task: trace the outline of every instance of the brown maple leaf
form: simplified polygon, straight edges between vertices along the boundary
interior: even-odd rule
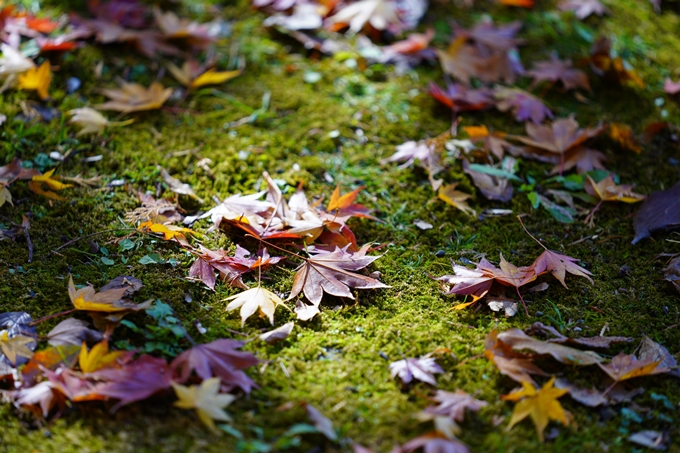
[[[643,359],[638,358],[633,354],[628,355],[621,352],[612,359],[611,362],[605,365],[598,363],[598,365],[614,382],[610,388],[604,392],[607,393],[616,383],[637,377],[645,376],[669,372],[669,368],[659,367],[663,359],[655,360],[655,357],[650,357]]]
[[[487,402],[475,398],[469,394],[457,388],[456,393],[440,390],[438,390],[432,400],[439,405],[427,407],[424,411],[425,413],[437,416],[446,416],[457,422],[463,422],[466,409],[476,412],[483,407],[489,406]]]
[[[381,256],[366,256],[370,243],[358,251],[353,253],[336,247],[334,251],[325,251],[317,249],[310,250],[310,255],[300,267],[295,275],[292,289],[288,301],[303,292],[306,298],[314,305],[319,305],[324,292],[335,296],[355,299],[349,288],[370,289],[387,288],[388,286],[373,278],[356,273],[356,271],[364,268]]]
[[[641,77],[635,73],[628,63],[621,58],[612,56],[611,47],[611,40],[605,37],[601,37],[593,44],[589,61],[591,67],[595,73],[602,76],[606,76],[621,83],[628,83],[639,88],[644,88],[645,84]]]
[[[585,72],[573,67],[571,60],[560,60],[554,53],[549,60],[534,63],[534,69],[527,71],[527,75],[533,78],[532,87],[542,82],[546,81],[552,83],[561,82],[566,90],[581,88],[591,91],[591,89],[588,78]]]
[[[564,364],[570,365],[587,366],[602,362],[605,359],[592,351],[583,351],[556,343],[544,341],[526,335],[521,329],[513,328],[497,334],[497,341],[499,341],[516,351],[525,350],[530,350],[538,354],[551,356],[558,361]]]
[[[526,124],[527,137],[514,137],[526,146],[522,149],[522,154],[530,158],[555,164],[550,174],[561,173],[575,167],[580,174],[596,168],[604,169],[601,162],[606,157],[601,152],[589,149],[584,146],[585,142],[602,133],[605,128],[601,125],[595,128],[580,129],[574,117],[570,117],[556,120],[551,125],[538,125],[530,123]]]
[[[535,365],[532,361],[533,356],[515,352],[507,345],[502,341],[498,339],[498,332],[494,329],[489,333],[485,339],[485,347],[484,356],[490,361],[495,364],[500,373],[509,377],[519,383],[526,382],[533,384],[535,383],[531,376],[532,374],[546,376],[548,375]]]
[[[172,88],[165,88],[158,82],[153,82],[148,88],[136,83],[124,83],[120,89],[104,89],[100,91],[112,100],[105,103],[96,105],[95,108],[102,110],[112,110],[126,113],[140,111],[158,109],[162,106],[172,93]]]
[[[447,83],[445,90],[435,83],[431,82],[429,86],[429,91],[430,95],[443,104],[457,112],[468,111],[483,110],[492,107],[495,103],[491,91],[487,88],[472,89],[462,84],[456,83]]]
[[[553,118],[553,113],[540,99],[523,90],[515,88],[497,87],[493,93],[496,100],[496,108],[500,111],[505,112],[510,110],[514,113],[516,121],[520,122],[531,121],[537,124],[542,122],[547,118]]]

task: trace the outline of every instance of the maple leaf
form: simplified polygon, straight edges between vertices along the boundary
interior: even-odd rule
[[[187,228],[179,227],[172,225],[166,225],[154,223],[150,220],[140,224],[137,229],[138,231],[150,233],[158,233],[163,234],[164,240],[170,240],[175,239],[181,243],[186,243],[186,238],[185,233],[190,234],[197,234],[192,230]]]
[[[160,172],[163,179],[170,189],[172,191],[180,195],[186,195],[197,201],[201,204],[203,204],[203,200],[199,198],[189,184],[184,183],[170,175],[164,168],[159,166]]]
[[[646,196],[632,192],[632,185],[616,185],[613,174],[609,174],[597,183],[593,180],[591,176],[587,174],[584,183],[585,192],[590,195],[599,199],[598,203],[588,215],[584,222],[592,224],[595,213],[600,207],[603,202],[616,202],[635,203],[644,200]]]
[[[582,20],[593,14],[600,16],[607,14],[611,14],[611,11],[598,0],[561,0],[558,4],[558,8],[563,11],[573,11],[578,19]]]
[[[12,205],[13,205],[12,199],[12,195],[7,187],[8,184],[2,181],[0,181],[0,207],[2,207],[6,202]]]
[[[533,384],[532,374],[546,376],[548,375],[535,365],[531,360],[532,356],[514,352],[511,347],[507,345],[502,341],[498,339],[498,333],[495,328],[485,337],[485,347],[484,356],[490,361],[495,364],[501,374],[506,375],[517,382],[521,383],[525,382]]]
[[[596,348],[608,348],[613,344],[631,342],[633,339],[629,337],[611,336],[601,336],[574,338],[567,337],[558,332],[554,327],[548,326],[540,322],[536,322],[529,327],[525,332],[532,335],[539,334],[554,337],[547,340],[549,342],[575,344],[581,346]]]
[[[463,131],[467,134],[471,142],[478,145],[481,143],[484,149],[487,150],[500,160],[504,158],[505,150],[513,147],[509,142],[505,140],[506,134],[502,132],[492,132],[485,126],[470,126],[468,127],[462,127]]]
[[[92,394],[99,398],[106,397],[118,399],[120,401],[112,408],[112,412],[124,405],[147,398],[158,391],[170,388],[172,380],[172,373],[164,359],[150,356],[145,354],[121,368],[105,368],[92,373],[92,377],[103,382],[94,386],[91,390]]]
[[[150,300],[141,304],[137,304],[122,298],[128,293],[136,290],[133,282],[138,280],[131,277],[123,277],[123,281],[127,283],[120,286],[109,289],[102,288],[101,292],[97,293],[91,285],[76,290],[73,281],[72,276],[70,276],[68,290],[71,301],[77,310],[108,313],[115,313],[134,312],[146,309],[154,301]]]
[[[95,345],[89,352],[85,342],[82,343],[81,350],[79,356],[79,362],[80,368],[83,373],[91,373],[104,368],[115,367],[119,367],[127,361],[129,361],[135,353],[134,351],[115,351],[109,352],[108,340],[103,340]]]
[[[356,271],[364,268],[381,256],[365,256],[370,245],[369,243],[356,252],[348,252],[348,246],[342,249],[337,247],[331,252],[318,249],[308,249],[311,256],[298,268],[288,300],[292,299],[302,292],[313,305],[319,305],[324,292],[335,296],[355,299],[349,288],[368,289],[387,288],[388,286],[373,278],[356,273]]]
[[[327,25],[332,26],[336,29],[342,28],[348,25],[350,33],[358,33],[368,24],[377,30],[381,30],[390,29],[394,32],[399,31],[403,25],[399,18],[396,5],[395,3],[389,0],[361,0],[355,3],[350,4],[341,9],[334,15],[327,19]]]
[[[364,189],[366,186],[361,186],[352,191],[342,195],[340,193],[340,185],[338,185],[332,194],[327,207],[326,211],[334,217],[332,218],[347,218],[353,216],[374,219],[376,218],[369,214],[370,210],[361,204],[354,203],[360,191]]]
[[[172,93],[172,88],[165,88],[158,82],[154,82],[147,88],[135,83],[123,83],[121,89],[104,89],[100,91],[112,100],[94,107],[100,110],[112,110],[127,113],[139,111],[158,109],[162,106]]]
[[[589,61],[593,71],[602,76],[608,76],[615,79],[619,82],[629,83],[640,88],[644,88],[646,83],[630,68],[629,64],[620,57],[613,57],[611,50],[611,40],[605,37],[601,37],[593,44]]]
[[[463,171],[472,178],[474,184],[482,193],[487,199],[505,202],[509,201],[513,195],[513,187],[510,180],[499,175],[490,174],[479,171],[476,169],[486,168],[490,170],[498,170],[506,172],[508,175],[512,175],[516,160],[507,156],[502,163],[502,170],[496,167],[482,166],[476,166],[475,169],[472,169],[467,159],[463,159]]]
[[[195,409],[200,420],[208,427],[212,430],[217,431],[213,420],[224,421],[231,421],[230,417],[223,409],[235,400],[235,396],[228,394],[219,394],[220,382],[219,378],[211,378],[203,381],[200,386],[193,385],[188,387],[172,382],[171,384],[178,398],[174,405],[183,409]]]
[[[18,75],[18,87],[25,90],[35,90],[43,101],[49,97],[48,89],[50,85],[52,77],[52,74],[49,61],[45,61],[38,68],[32,67],[22,74]]]
[[[522,383],[523,389],[500,397],[504,400],[517,402],[513,411],[512,417],[507,429],[509,430],[516,424],[529,416],[535,425],[538,436],[542,443],[544,440],[544,431],[550,420],[556,420],[567,426],[569,422],[568,412],[564,410],[558,400],[558,399],[569,391],[566,389],[557,389],[553,387],[555,379],[553,376],[539,391],[531,383],[525,382]]]
[[[231,311],[241,307],[240,314],[243,326],[246,320],[258,310],[269,319],[272,325],[274,325],[274,314],[277,306],[284,304],[280,297],[270,291],[259,286],[242,292],[226,299],[231,301],[226,308],[227,311]]]
[[[295,324],[295,323],[291,321],[285,324],[280,327],[264,333],[259,336],[259,338],[268,344],[272,344],[285,339],[290,335]]]
[[[571,60],[561,60],[553,53],[550,60],[538,62],[534,63],[534,69],[527,71],[527,75],[533,78],[532,87],[540,83],[545,81],[553,83],[560,81],[566,90],[581,88],[591,91],[591,89],[588,78],[585,72],[573,67]]]
[[[414,379],[436,386],[436,380],[434,374],[444,373],[444,371],[435,361],[435,359],[426,355],[419,358],[408,358],[390,363],[389,368],[393,379],[398,375],[404,384],[408,384]]]
[[[576,276],[580,276],[585,278],[594,284],[593,280],[590,277],[591,273],[577,264],[576,263],[580,260],[545,249],[543,253],[539,255],[531,266],[536,274],[540,275],[549,271],[566,289],[567,287],[565,282],[566,272]]]
[[[215,280],[215,269],[219,272],[223,280],[227,281],[231,286],[247,289],[247,287],[241,280],[242,275],[252,270],[276,264],[284,258],[280,257],[270,257],[266,248],[262,249],[255,258],[249,258],[251,253],[237,244],[234,256],[227,256],[227,252],[221,249],[216,251],[211,250],[199,245],[201,252],[196,254],[197,258],[189,271],[189,276],[199,279],[209,287],[214,290]]]
[[[11,337],[9,330],[2,330],[0,333],[0,350],[4,356],[4,359],[12,365],[16,366],[31,358],[33,354],[33,350],[37,346],[36,341],[34,338],[21,335],[15,335]]]
[[[55,346],[35,352],[31,358],[21,370],[22,381],[24,386],[28,385],[32,385],[36,383],[36,378],[43,375],[43,370],[53,370],[62,365],[71,366],[74,364],[80,350],[80,346],[70,345],[64,346]]]
[[[583,351],[560,344],[539,340],[526,335],[522,330],[516,328],[512,328],[498,334],[496,339],[514,350],[523,350],[527,349],[539,354],[548,354],[560,362],[568,365],[587,366],[602,362],[604,359],[596,353],[592,351]]]
[[[680,181],[671,188],[663,191],[653,192],[644,202],[634,217],[633,223],[635,234],[632,244],[635,244],[641,240],[650,237],[651,233],[678,228],[680,225]]]
[[[2,52],[2,56],[0,59],[0,75],[13,75],[25,73],[25,72],[35,68],[35,63],[30,59],[24,56],[17,50],[7,44],[3,43],[0,46],[0,51]]]
[[[431,82],[429,86],[429,91],[430,95],[443,104],[457,112],[468,111],[483,110],[492,107],[495,103],[493,96],[492,91],[487,88],[471,89],[462,84],[454,83],[447,83],[446,89],[443,89],[436,84]]]
[[[474,217],[476,216],[476,211],[469,206],[466,201],[467,199],[471,198],[471,195],[455,190],[459,183],[452,183],[452,184],[441,186],[438,191],[438,198],[450,205],[464,212],[465,213]]]
[[[609,126],[609,136],[623,147],[632,151],[639,155],[642,151],[642,150],[638,141],[634,136],[631,127],[625,124],[611,123]]]
[[[66,184],[62,183],[56,179],[52,178],[55,169],[52,169],[41,175],[34,175],[28,185],[30,190],[39,195],[42,195],[48,198],[58,200],[65,200],[65,198],[58,195],[53,191],[60,191],[74,186],[71,184]],[[42,188],[43,184],[53,190],[46,190]]]
[[[193,45],[200,48],[204,47],[211,42],[215,40],[214,33],[212,32],[209,24],[200,24],[189,19],[185,18],[181,18],[171,11],[162,12],[158,7],[154,7],[154,15],[158,26],[166,37],[172,39],[187,39]]]
[[[530,123],[526,124],[527,137],[514,137],[527,146],[524,149],[524,156],[555,164],[552,174],[569,170],[576,167],[580,174],[598,168],[603,169],[601,162],[605,157],[601,152],[588,149],[584,145],[586,141],[602,133],[605,128],[601,125],[592,129],[580,129],[574,117],[555,120],[551,125],[539,125]]]
[[[405,168],[409,166],[417,160],[419,165],[428,172],[428,177],[434,191],[438,190],[444,180],[436,180],[435,176],[444,169],[441,163],[441,154],[445,147],[447,142],[451,137],[451,133],[447,131],[431,139],[421,140],[417,142],[413,141],[406,142],[396,147],[397,152],[382,162],[391,162],[406,161],[397,168]]]
[[[101,332],[88,328],[88,323],[74,318],[68,318],[57,325],[48,333],[47,338],[50,345],[55,346],[66,346],[70,345],[79,346],[84,341],[99,342],[102,338]]]
[[[60,392],[54,392],[54,385],[49,381],[44,381],[28,388],[23,388],[14,392],[6,392],[14,400],[14,404],[26,408],[26,406],[39,406],[42,417],[46,418],[54,406],[58,404],[61,408],[65,408],[65,402],[63,397],[59,398]]]
[[[417,437],[404,444],[399,451],[410,453],[418,449],[422,448],[424,453],[469,453],[467,446],[457,439],[448,437],[438,431],[434,431]]]
[[[239,76],[242,72],[241,70],[225,71],[217,71],[213,68],[207,69],[199,65],[199,63],[193,60],[186,60],[181,68],[171,63],[167,63],[167,67],[170,72],[181,84],[190,89],[197,88],[202,86],[220,84]]]
[[[428,407],[423,411],[429,414],[448,417],[454,421],[459,422],[463,422],[466,409],[476,412],[483,407],[489,406],[486,401],[479,400],[458,388],[455,393],[441,390],[438,390],[432,400],[440,404]]]
[[[196,346],[183,352],[174,359],[170,366],[177,378],[177,382],[183,383],[190,377],[193,370],[198,376],[204,380],[214,377],[220,378],[224,387],[230,389],[237,387],[241,388],[244,392],[248,393],[257,386],[242,370],[260,363],[252,353],[236,350],[244,346],[243,342],[227,339],[220,339],[209,343]]]
[[[598,363],[599,367],[616,383],[637,377],[665,373],[670,370],[659,366],[663,360],[652,356],[642,359],[640,359],[633,354],[628,355],[621,352],[613,358],[610,363],[605,365]]]
[[[497,87],[494,91],[494,96],[497,101],[496,107],[499,111],[505,112],[510,110],[514,113],[516,121],[521,122],[530,120],[537,124],[542,122],[547,118],[553,118],[552,112],[540,99],[525,91],[515,88]]]
[[[161,198],[157,200],[151,195],[139,191],[134,193],[139,199],[142,206],[130,212],[126,213],[125,218],[126,222],[131,223],[136,223],[139,221],[152,221],[152,223],[166,224],[167,223],[182,221],[184,217],[180,212],[176,202]]]
[[[131,119],[126,121],[114,122],[110,121],[94,108],[87,107],[70,110],[66,113],[73,116],[68,123],[80,125],[82,128],[75,136],[79,136],[87,134],[100,134],[106,127],[121,127],[132,123],[135,119]]]

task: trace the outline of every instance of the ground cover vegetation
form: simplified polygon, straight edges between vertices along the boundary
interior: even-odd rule
[[[352,451],[356,452],[579,451],[677,450],[678,379],[680,252],[680,157],[677,140],[680,46],[677,5],[673,1],[516,0],[446,2],[257,0],[226,3],[205,1],[154,3],[115,0],[106,2],[24,2],[0,5],[0,91],[0,380],[3,451]]]

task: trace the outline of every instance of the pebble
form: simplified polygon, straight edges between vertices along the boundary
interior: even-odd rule
[[[439,251],[435,252],[435,256],[439,258],[446,256],[446,251],[444,250],[437,250]]]

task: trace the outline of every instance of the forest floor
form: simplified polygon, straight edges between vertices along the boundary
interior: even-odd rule
[[[177,12],[199,20],[211,20],[214,11],[232,24],[231,34],[217,43],[224,60],[236,50],[246,61],[245,73],[219,88],[231,97],[190,96],[179,110],[135,113],[135,123],[99,138],[77,140],[62,116],[32,128],[17,120],[2,125],[1,165],[16,155],[39,166],[57,165],[44,159],[51,151],[77,147],[85,155],[103,154],[99,162],[83,163],[74,159],[60,166],[60,175],[102,176],[101,188],[71,188],[64,203],[36,196],[25,187],[13,187],[14,205],[0,208],[0,224],[7,228],[29,212],[35,259],[29,264],[26,241],[0,241],[0,311],[28,311],[35,319],[72,308],[67,291],[68,275],[99,288],[117,275],[133,275],[145,283],[138,300],[158,299],[170,305],[191,335],[202,343],[218,338],[250,338],[271,328],[266,319],[250,319],[243,328],[237,312],[225,312],[226,298],[239,290],[219,283],[214,292],[187,277],[192,257],[172,243],[136,234],[132,250],[122,250],[114,240],[130,233],[122,219],[139,201],[123,188],[106,185],[122,178],[134,188],[155,192],[161,180],[158,164],[192,187],[205,201],[204,207],[183,196],[180,201],[189,212],[214,206],[213,197],[253,193],[262,188],[262,171],[268,171],[290,195],[301,182],[309,195],[329,197],[338,183],[346,191],[365,185],[358,199],[383,222],[355,218],[349,222],[360,243],[381,243],[383,256],[369,267],[390,288],[355,292],[356,300],[325,297],[320,316],[296,325],[289,338],[272,346],[254,340],[245,347],[265,363],[247,371],[260,387],[229,406],[234,428],[243,435],[210,433],[191,412],[175,409],[168,399],[153,399],[108,413],[111,406],[96,402],[75,405],[53,423],[38,424],[9,404],[0,406],[0,452],[283,451],[278,439],[295,424],[307,422],[304,409],[274,410],[287,402],[308,402],[331,419],[341,439],[335,444],[318,435],[303,436],[302,444],[287,451],[349,451],[352,441],[383,452],[431,429],[412,417],[427,405],[431,387],[421,383],[406,388],[390,377],[389,362],[446,348],[451,351],[436,359],[446,372],[437,378],[438,388],[452,391],[459,388],[490,404],[465,419],[460,439],[477,452],[544,452],[639,451],[626,438],[633,432],[645,429],[668,431],[672,440],[680,437],[680,388],[672,377],[654,376],[635,382],[646,390],[632,403],[593,410],[564,397],[560,402],[574,415],[571,426],[549,425],[550,439],[541,445],[529,421],[505,430],[514,405],[499,398],[517,386],[483,357],[484,339],[492,329],[524,328],[539,320],[570,336],[598,335],[606,325],[608,335],[649,336],[676,354],[680,349],[680,295],[659,274],[665,263],[656,255],[680,252],[680,235],[668,233],[632,246],[632,216],[639,205],[604,203],[593,225],[560,223],[543,210],[535,210],[521,191],[507,204],[484,200],[456,163],[450,162],[441,176],[474,196],[469,203],[478,213],[491,208],[512,209],[513,215],[476,219],[436,199],[423,170],[380,163],[405,141],[437,136],[451,127],[451,113],[426,93],[429,81],[443,82],[440,66],[425,64],[400,76],[381,64],[363,71],[339,58],[317,56],[289,38],[262,26],[263,15],[242,1],[231,7],[190,1]],[[587,103],[559,89],[548,90],[544,99],[559,119],[574,113],[581,126],[612,122],[629,124],[637,134],[655,120],[680,124],[680,109],[662,90],[664,78],[680,70],[680,16],[672,3],[659,15],[643,0],[609,1],[613,14],[605,19],[593,17],[582,23],[571,14],[555,13],[554,2],[543,0],[535,10],[513,9],[479,1],[473,10],[435,1],[419,27],[435,26],[437,47],[444,47],[449,40],[448,18],[468,27],[487,13],[497,22],[523,21],[521,57],[524,64],[548,58],[552,50],[575,61],[587,56],[595,36],[608,35],[645,81],[645,88],[618,85],[593,77]],[[524,232],[515,215],[522,214],[525,225],[548,248],[578,258],[593,275],[594,285],[581,278],[567,278],[568,289],[551,282],[547,291],[526,296],[530,319],[521,311],[509,318],[487,309],[450,310],[456,298],[444,295],[432,277],[451,273],[451,260],[486,258],[497,263],[500,252],[513,263],[528,264],[543,250]],[[89,46],[65,55],[53,82],[52,97],[61,112],[84,105],[81,93],[115,85],[115,75],[127,70],[129,80],[147,84],[156,78],[162,66],[119,47]],[[643,195],[672,186],[680,177],[680,149],[671,134],[661,133],[637,155],[605,137],[595,141],[608,158],[608,168]],[[509,133],[524,134],[524,127],[509,115],[494,110],[463,115],[463,125],[484,125]],[[295,267],[275,268],[262,279],[268,289],[287,296]],[[578,384],[599,383],[600,370],[544,365],[550,373],[570,372]],[[0,111],[12,119],[30,94],[13,90],[0,97]],[[522,160],[520,174],[546,180],[548,166]],[[227,236],[213,232],[200,240],[209,248],[233,246]],[[115,336],[141,348],[145,337],[121,326]],[[82,78],[82,88],[72,95],[64,91],[67,76]],[[145,313],[126,317],[143,331],[153,320]],[[232,124],[262,107],[265,94],[270,100],[251,123]],[[276,326],[295,319],[293,311],[277,310]],[[111,232],[86,239],[50,254],[67,241],[103,231]],[[198,165],[198,156],[212,160],[212,176]],[[191,228],[203,233],[212,225],[205,219]],[[38,328],[43,335],[60,320],[54,318]],[[435,226],[422,231],[413,224],[419,218]],[[53,2],[45,7],[67,11],[67,6]],[[201,335],[192,324],[197,320],[208,331]],[[94,75],[98,62],[105,64],[99,80]],[[103,96],[91,95],[88,102],[102,102]],[[139,260],[153,253],[162,259],[149,260]]]

